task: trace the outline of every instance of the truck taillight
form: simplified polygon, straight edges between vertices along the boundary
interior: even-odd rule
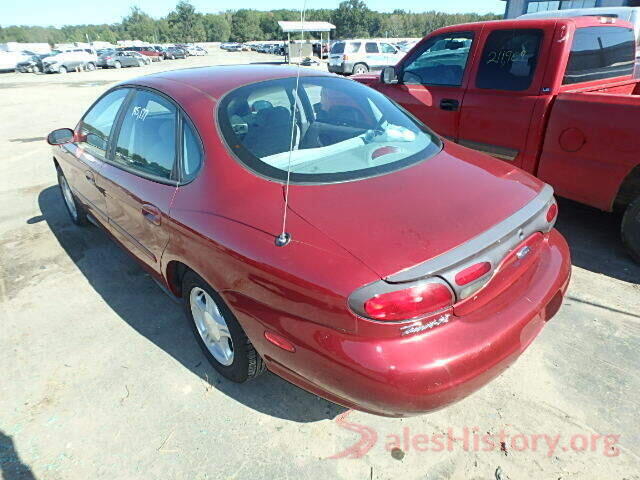
[[[454,301],[453,291],[445,284],[438,282],[425,282],[425,283],[400,290],[375,295],[364,302],[364,310],[367,316],[373,319],[385,321],[401,321],[423,316],[436,312],[453,305]]]
[[[556,202],[554,201],[550,206],[548,210],[547,209],[546,218],[547,222],[551,223],[552,222],[556,219],[558,212],[558,206]]]

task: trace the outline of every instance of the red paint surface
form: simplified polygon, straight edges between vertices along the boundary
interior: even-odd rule
[[[540,191],[543,183],[519,169],[448,142],[437,156],[396,173],[360,181],[318,186],[291,186],[288,229],[294,239],[283,249],[273,244],[282,222],[283,185],[255,176],[234,159],[225,147],[213,122],[218,98],[230,89],[245,83],[296,74],[294,68],[237,66],[165,72],[128,82],[158,89],[175,100],[190,118],[202,137],[205,155],[203,167],[195,180],[179,188],[163,185],[126,173],[98,159],[91,159],[72,144],[53,149],[56,158],[75,191],[105,227],[156,278],[178,295],[180,287],[169,281],[178,261],[197,273],[222,295],[271,371],[306,389],[347,406],[391,416],[411,415],[437,409],[465,397],[495,377],[518,357],[548,320],[548,304],[567,289],[570,263],[566,241],[554,230],[542,236],[526,262],[503,265],[479,294],[436,315],[448,315],[439,327],[414,335],[401,336],[400,324],[358,318],[347,306],[347,299],[354,290],[454,248],[518,211]],[[141,207],[155,205],[159,223],[145,221]],[[290,344],[296,352],[281,348],[265,337],[267,331]],[[92,170],[96,184],[83,183],[83,171]],[[301,75],[322,75],[304,69]]]

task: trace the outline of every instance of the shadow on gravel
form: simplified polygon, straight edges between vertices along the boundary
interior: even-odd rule
[[[34,480],[36,478],[29,467],[22,462],[16,450],[12,437],[7,435],[0,429],[0,477],[5,480]]]
[[[44,219],[60,244],[92,286],[115,312],[135,330],[174,358],[208,384],[246,406],[272,416],[298,422],[314,422],[325,419],[332,419],[347,410],[307,392],[270,373],[265,374],[252,381],[239,385],[220,377],[210,365],[200,350],[180,305],[164,294],[148,274],[101,229],[91,226],[80,228],[70,222],[57,186],[51,186],[40,192],[38,200],[42,215],[26,222],[33,223]]]
[[[626,252],[620,237],[620,231],[621,215],[604,212],[591,207],[568,200],[559,198],[559,216],[556,227],[566,238],[570,246],[573,265],[578,266],[587,270],[631,283],[640,283],[640,265],[634,262]]]

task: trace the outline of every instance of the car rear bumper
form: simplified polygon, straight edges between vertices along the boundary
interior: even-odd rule
[[[446,323],[418,334],[385,338],[371,338],[342,332],[296,318],[283,318],[283,312],[271,312],[262,305],[259,311],[236,298],[227,298],[248,335],[271,371],[303,388],[338,404],[384,416],[410,416],[437,410],[462,399],[479,389],[509,367],[529,345],[560,307],[570,279],[570,254],[565,240],[557,231],[553,230],[545,236],[539,256],[513,284],[485,305],[464,316],[450,316]],[[295,345],[296,351],[291,354],[264,340],[264,331],[268,329],[280,334]]]
[[[340,64],[334,65],[328,64],[328,71],[332,73],[351,74],[353,73],[354,63],[352,62],[343,62]]]

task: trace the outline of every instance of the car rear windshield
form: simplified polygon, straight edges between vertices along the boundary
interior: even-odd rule
[[[619,27],[588,27],[576,30],[563,82],[564,85],[629,75],[633,74],[634,70],[636,51],[634,29]]]
[[[442,149],[442,145],[438,137],[413,117],[380,93],[356,82],[332,77],[302,77],[296,90],[296,77],[256,83],[236,89],[224,97],[218,109],[218,121],[224,137],[231,150],[245,166],[257,174],[279,181],[286,181],[289,167],[291,183],[330,183],[354,180],[388,173],[430,158]]]

